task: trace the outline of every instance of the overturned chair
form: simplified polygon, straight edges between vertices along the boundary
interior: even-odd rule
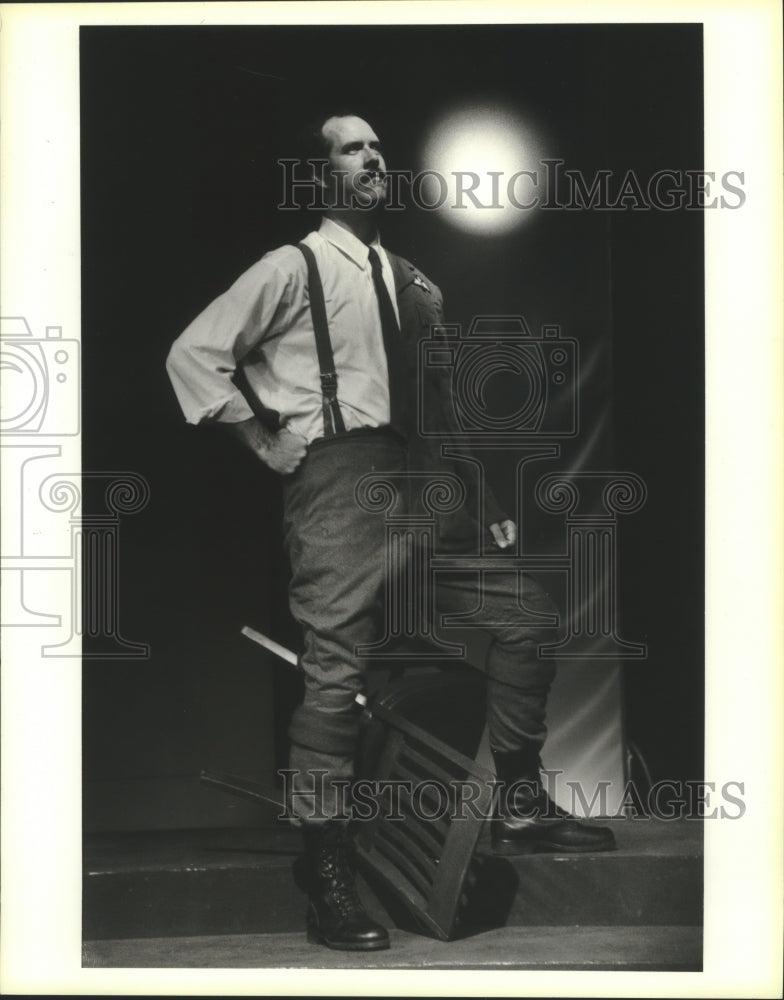
[[[371,882],[380,883],[402,904],[420,928],[445,942],[458,934],[477,842],[493,805],[494,774],[472,760],[481,739],[483,722],[481,677],[469,668],[400,677],[383,686],[371,700],[357,699],[363,722],[359,756],[359,780],[365,782],[375,804],[367,821],[357,823],[356,849],[359,865]],[[282,813],[286,805],[276,788],[239,776],[212,770],[202,772],[202,780],[225,791],[278,806]],[[242,633],[279,659],[296,668],[296,655],[248,626]],[[433,709],[444,700],[445,687],[451,692],[449,718]],[[427,721],[430,728],[443,729],[437,736],[413,719]]]

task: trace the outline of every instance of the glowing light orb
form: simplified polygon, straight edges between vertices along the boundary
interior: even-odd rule
[[[496,106],[472,106],[453,111],[436,123],[423,151],[424,172],[420,190],[420,204],[438,211],[447,222],[463,230],[477,234],[496,235],[508,232],[532,218],[532,204],[536,198],[536,182],[531,173],[541,180],[541,157],[540,142],[529,127],[515,113]]]

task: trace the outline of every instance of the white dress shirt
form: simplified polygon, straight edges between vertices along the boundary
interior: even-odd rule
[[[208,307],[187,328],[173,344],[167,360],[167,370],[187,421],[194,424],[206,421],[240,422],[254,414],[231,378],[238,363],[243,362],[249,384],[264,405],[280,412],[282,424],[311,441],[323,435],[322,396],[314,333],[307,290],[307,270],[303,254],[294,246],[285,246],[266,254]],[[303,241],[313,250],[323,286],[328,324],[338,378],[338,397],[346,429],[380,426],[389,423],[389,398],[386,355],[367,245],[330,219],[324,218],[318,231],[311,232]],[[397,312],[393,275],[386,254],[377,239],[372,243],[379,255],[392,304]]]

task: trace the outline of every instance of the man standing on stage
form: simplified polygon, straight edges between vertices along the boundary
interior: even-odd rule
[[[377,135],[366,121],[350,113],[322,118],[313,136],[328,170],[320,180],[327,208],[318,231],[311,232],[298,247],[285,246],[266,254],[187,328],[173,346],[166,366],[188,422],[221,421],[281,478],[284,500],[284,537],[292,568],[289,596],[292,613],[304,630],[305,695],[291,722],[292,809],[303,830],[311,877],[307,922],[309,938],[340,949],[371,950],[389,947],[388,933],[368,917],[355,893],[345,828],[332,782],[352,779],[359,720],[354,701],[364,687],[364,668],[354,649],[375,641],[386,562],[384,520],[360,509],[353,490],[361,476],[418,468],[438,472],[416,431],[417,378],[431,377],[418,371],[418,341],[443,320],[441,292],[409,263],[383,249],[377,227],[387,196],[386,166]],[[539,753],[545,737],[545,706],[555,666],[537,655],[538,644],[555,639],[553,629],[521,624],[490,628],[494,639],[487,656],[489,736],[500,781],[519,786],[506,799],[506,816],[493,821],[493,843],[497,852],[511,854],[536,849],[590,851],[614,849],[612,832],[557,813],[540,786]],[[493,621],[513,622],[521,618],[516,589],[501,588],[484,596]],[[488,529],[500,549],[515,543],[517,527],[488,499]],[[434,375],[424,394],[447,433],[451,430],[446,386]],[[550,599],[531,576],[522,576],[524,606],[539,614],[555,611]],[[451,607],[473,608],[476,590],[451,586]],[[249,399],[279,414],[279,428],[271,429],[255,415]],[[314,770],[327,771],[322,800],[313,804]],[[451,546],[463,544],[458,529]],[[244,392],[235,384],[242,372]]]

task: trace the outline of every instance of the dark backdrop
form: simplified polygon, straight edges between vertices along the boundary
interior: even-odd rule
[[[308,213],[275,211],[283,187],[275,158],[290,149],[294,124],[323,102],[350,106],[369,119],[383,138],[390,167],[418,169],[420,147],[438,113],[465,99],[499,100],[528,116],[546,137],[547,154],[585,172],[700,168],[702,164],[702,39],[699,25],[596,26],[83,28],[81,38],[83,469],[139,472],[150,482],[151,504],[122,523],[120,615],[124,636],[151,644],[148,661],[86,661],[84,672],[84,759],[86,824],[95,827],[222,822],[224,804],[198,805],[198,770],[207,765],[246,772],[273,767],[272,740],[280,741],[294,682],[269,677],[237,630],[250,621],[284,641],[295,641],[285,605],[284,564],[278,536],[279,499],[274,476],[218,429],[186,428],[163,366],[171,341],[200,310],[268,249],[300,238],[314,223]],[[444,290],[449,316],[464,323],[477,313],[523,313],[533,329],[552,321],[586,347],[599,344],[603,361],[581,415],[584,429],[610,406],[614,418],[602,443],[603,466],[640,474],[649,488],[646,507],[619,525],[622,635],[649,644],[648,659],[625,668],[626,727],[657,778],[701,777],[703,732],[703,219],[699,211],[542,212],[510,236],[476,237],[451,229],[436,215],[411,209],[384,219],[384,243],[421,266]]]

